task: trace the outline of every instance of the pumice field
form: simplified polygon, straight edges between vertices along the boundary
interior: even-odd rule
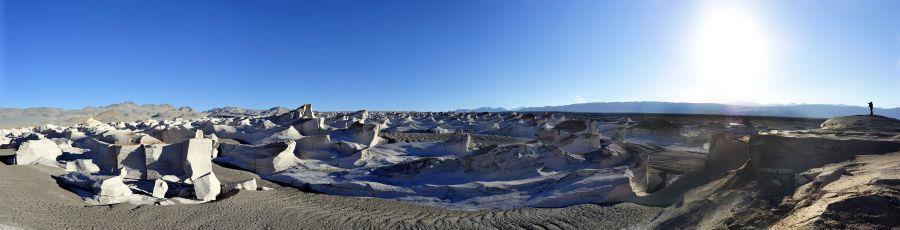
[[[199,112],[189,108],[125,103],[81,110],[4,109],[0,141],[0,229],[124,228],[297,229],[409,229],[611,229],[746,228],[797,229],[886,229],[900,226],[900,120],[874,115],[845,116],[825,119],[713,115],[532,112],[404,112],[386,111],[318,112],[309,104],[293,109],[254,110],[228,107]]]
[[[569,230],[652,229],[900,229],[900,10],[900,1],[631,0],[627,1],[541,0],[537,1],[279,0],[0,0],[0,230],[37,229],[385,229],[502,229]]]

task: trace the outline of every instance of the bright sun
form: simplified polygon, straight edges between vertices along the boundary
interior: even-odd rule
[[[735,6],[710,6],[702,10],[695,25],[689,48],[696,84],[699,89],[694,96],[702,100],[724,102],[745,101],[760,102],[763,95],[760,91],[764,87],[768,77],[772,55],[772,45],[765,27],[754,16],[753,12],[747,8]]]

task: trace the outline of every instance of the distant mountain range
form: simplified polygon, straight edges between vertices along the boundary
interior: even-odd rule
[[[81,109],[73,110],[41,107],[20,109],[16,108],[0,108],[0,127],[12,127],[35,126],[44,124],[67,125],[72,125],[81,123],[90,117],[103,122],[138,121],[136,120],[157,119],[157,120],[179,118],[190,119],[203,117],[207,115],[196,111],[189,107],[176,107],[166,104],[157,105],[153,104],[138,105],[132,102],[125,102],[99,107],[86,107]]]
[[[796,117],[829,118],[829,117],[868,114],[868,107],[860,106],[817,104],[757,105],[737,105],[710,103],[688,103],[666,102],[596,102],[592,103],[584,103],[556,106],[532,107],[519,108],[514,110],[507,110],[499,107],[495,108],[486,107],[469,110],[455,110],[462,112],[489,112],[512,111],[535,112],[549,111],[560,112],[622,113],[658,113],[681,114],[710,114],[733,115],[769,116]],[[900,108],[876,108],[875,113],[881,115],[900,119]]]
[[[485,107],[473,109],[461,109],[456,112],[497,112],[514,111],[537,112],[545,111],[566,112],[621,113],[649,113],[694,114],[746,115],[763,116],[800,117],[825,118],[851,115],[868,114],[868,108],[863,106],[832,105],[820,104],[762,105],[737,105],[705,103],[643,102],[597,102],[555,106],[517,108],[509,110],[499,107]],[[202,112],[196,111],[189,107],[175,107],[166,104],[156,105],[151,104],[141,105],[129,102],[99,107],[88,107],[74,110],[55,108],[0,108],[0,128],[35,126],[43,124],[70,125],[81,123],[89,117],[105,122],[132,121],[149,119],[196,118],[207,116],[227,117],[244,116],[266,116],[287,113],[289,109],[282,107],[274,107],[266,110],[250,109],[231,107],[216,108]],[[888,109],[876,108],[875,113],[879,115],[900,119],[900,108],[892,108]]]
[[[479,107],[481,108],[469,109],[458,109],[454,111],[456,112],[502,112],[511,111],[501,107]]]

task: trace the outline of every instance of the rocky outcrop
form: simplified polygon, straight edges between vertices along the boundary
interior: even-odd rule
[[[16,152],[16,165],[22,165],[37,164],[56,165],[56,158],[63,154],[62,152],[54,141],[43,139],[41,140],[29,140],[21,144]]]
[[[773,135],[752,135],[749,140],[749,154],[753,169],[762,186],[771,188],[783,194],[790,193],[800,186],[794,179],[800,172],[834,163],[851,160],[857,155],[878,154],[900,151],[900,142],[884,140],[844,139],[824,137],[796,137]]]
[[[300,161],[294,154],[297,142],[289,141],[285,142],[274,143],[262,146],[232,145],[223,144],[222,158],[217,160],[263,175],[267,175],[287,169],[296,166]]]

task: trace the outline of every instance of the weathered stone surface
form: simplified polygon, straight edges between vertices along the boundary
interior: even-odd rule
[[[93,163],[91,159],[78,159],[76,160],[67,162],[66,167],[66,171],[73,172],[96,173],[100,171],[100,167]]]
[[[348,130],[350,133],[351,142],[359,143],[370,147],[374,147],[381,142],[381,137],[379,137],[380,130],[382,128],[380,124],[356,124]]]
[[[114,153],[116,153],[116,164],[111,167],[127,172],[125,178],[132,179],[146,179],[146,173],[147,169],[145,161],[146,159],[145,152],[143,146],[138,144],[139,145],[126,145],[122,146],[118,145],[112,147]],[[113,173],[118,173],[114,171]]]
[[[151,134],[155,137],[164,142],[169,143],[179,143],[195,137],[196,132],[192,126],[188,125],[179,125],[175,126],[172,126],[156,130]]]
[[[249,190],[254,191],[252,190],[257,190],[258,188],[256,179],[252,179],[250,180],[238,183],[234,185],[234,189]]]
[[[217,195],[221,192],[221,183],[217,178],[214,173],[210,172],[206,174],[201,176],[200,176],[193,181],[196,199],[204,201],[208,201],[215,200]]]
[[[297,131],[293,126],[289,126],[282,130],[272,133],[258,133],[262,135],[257,138],[259,139],[252,142],[258,144],[265,144],[284,141],[292,141],[297,140],[303,138],[299,131]]]
[[[211,139],[199,138],[191,138],[183,145],[184,149],[184,175],[194,180],[198,177],[212,172],[212,164],[211,160],[213,153],[213,144]]]
[[[251,146],[239,145],[222,152],[223,156],[229,159],[228,163],[233,164],[237,166],[257,173],[261,175],[267,175],[287,169],[296,166],[300,160],[294,154],[296,146],[296,142],[291,141],[284,143],[275,143],[264,146]]]
[[[302,135],[321,135],[325,133],[326,128],[324,123],[325,119],[323,118],[311,118],[311,119],[304,121],[300,124],[300,131]]]
[[[119,175],[103,179],[98,182],[94,184],[94,191],[100,196],[104,196],[119,197],[132,195],[130,188],[124,184],[124,181],[126,173],[123,171]]]
[[[306,136],[298,140],[297,141],[298,149],[305,150],[317,150],[325,148],[331,147],[333,143],[329,135],[320,135],[318,136]]]
[[[156,179],[154,183],[154,187],[152,192],[152,196],[158,198],[164,198],[169,188],[167,182],[161,179]]]

